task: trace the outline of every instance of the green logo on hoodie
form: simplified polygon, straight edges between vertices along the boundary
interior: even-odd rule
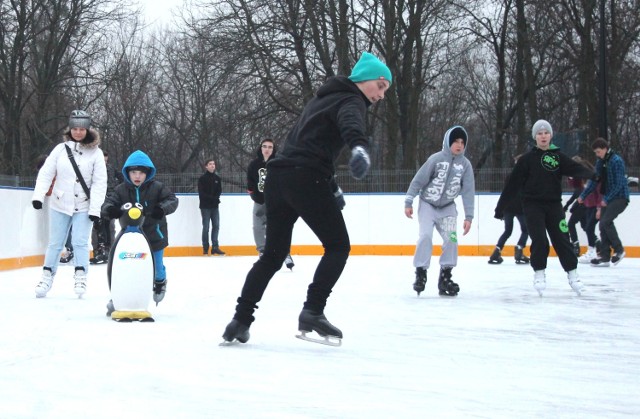
[[[558,155],[554,153],[544,153],[541,159],[541,163],[544,168],[549,171],[554,171],[558,170],[560,164]]]
[[[566,233],[568,233],[569,230],[566,219],[562,219],[559,224],[559,228],[561,232]]]

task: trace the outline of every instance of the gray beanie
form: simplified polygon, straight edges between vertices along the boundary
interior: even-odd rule
[[[553,136],[553,131],[551,125],[548,121],[541,119],[534,123],[532,130],[532,136],[535,141],[536,135],[537,133],[542,130],[548,130],[551,135],[552,138]]]
[[[91,125],[91,119],[90,115],[86,112],[82,110],[73,110],[69,118],[69,129],[76,128],[84,128],[88,130]]]

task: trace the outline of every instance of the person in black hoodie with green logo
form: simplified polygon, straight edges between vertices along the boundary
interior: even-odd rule
[[[506,205],[521,193],[526,224],[531,240],[531,252],[530,263],[534,271],[533,285],[541,297],[546,285],[545,271],[550,248],[547,236],[547,232],[563,268],[568,274],[569,285],[579,296],[584,288],[577,274],[577,257],[568,236],[568,228],[562,203],[562,177],[591,178],[595,176],[594,172],[573,160],[551,143],[553,132],[550,123],[544,120],[539,120],[533,125],[532,135],[536,142],[534,147],[517,161],[499,199],[495,212],[495,218],[503,219]]]
[[[328,321],[323,312],[328,298],[343,270],[350,251],[350,241],[341,210],[345,203],[342,192],[334,180],[335,162],[343,148],[347,146],[351,151],[349,166],[352,176],[358,180],[364,178],[370,166],[369,145],[365,125],[367,107],[383,98],[392,81],[390,69],[372,54],[364,52],[349,77],[339,76],[329,78],[308,103],[288,135],[283,150],[267,164],[268,172],[264,188],[267,219],[266,245],[263,254],[248,273],[232,320],[223,333],[224,344],[236,341],[243,343],[249,340],[249,328],[254,320],[253,314],[271,278],[281,267],[290,247],[294,223],[301,217],[323,244],[324,252],[307,292],[306,300],[298,319],[302,339],[312,340],[305,333],[314,331],[324,338],[320,343],[339,345],[343,333]]]

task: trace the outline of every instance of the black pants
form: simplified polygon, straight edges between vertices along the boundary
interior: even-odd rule
[[[577,265],[577,259],[567,233],[568,229],[563,208],[561,202],[538,202],[528,201],[524,203],[524,212],[529,233],[532,242],[530,247],[531,253],[530,263],[534,271],[546,269],[549,252],[549,242],[547,238],[547,233],[563,268],[567,272],[576,269]]]
[[[624,249],[618,235],[617,230],[613,222],[615,218],[627,208],[629,202],[623,198],[613,200],[605,206],[601,208],[600,227],[600,236],[602,245],[600,250],[601,258],[607,262],[610,258],[612,248],[615,253],[621,253]]]
[[[502,235],[498,238],[497,246],[502,250],[507,240],[511,235],[513,231],[514,221],[516,217],[520,225],[521,233],[517,243],[522,248],[526,247],[526,242],[528,238],[528,232],[524,215],[519,213],[518,215],[508,212],[504,212],[504,219],[505,229]]]
[[[304,308],[322,313],[329,295],[344,269],[350,250],[350,241],[342,213],[337,205],[328,180],[315,170],[304,168],[287,168],[269,167],[264,189],[267,221],[265,248],[263,254],[248,273],[237,304],[234,318],[245,325],[249,325],[254,321],[253,313],[262,297],[272,277],[281,267],[290,249],[293,227],[298,218],[302,219],[316,235],[324,247],[324,253],[318,265],[308,290]]]
[[[586,208],[581,204],[576,204],[571,207],[569,220],[568,221],[568,225],[571,242],[579,242],[577,233],[576,224],[580,223],[581,226],[586,233]]]

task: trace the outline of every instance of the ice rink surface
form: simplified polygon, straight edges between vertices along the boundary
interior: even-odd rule
[[[613,268],[594,268],[580,264],[579,273],[588,290],[580,298],[572,292],[557,259],[550,258],[547,273],[547,291],[541,299],[531,286],[533,271],[507,257],[502,265],[487,265],[488,257],[461,257],[452,277],[462,288],[456,299],[437,296],[437,257],[433,257],[426,290],[419,299],[411,288],[414,276],[411,257],[351,256],[324,313],[345,335],[339,348],[296,340],[298,315],[319,256],[298,256],[292,272],[285,268],[275,275],[260,305],[248,344],[230,347],[218,347],[224,327],[231,319],[244,278],[255,257],[190,257],[165,259],[169,281],[165,301],[149,308],[157,322],[118,324],[105,316],[105,305],[109,299],[105,265],[90,267],[88,292],[82,300],[73,295],[72,266],[61,266],[49,296],[36,300],[33,289],[40,277],[40,267],[0,272],[0,306],[5,314],[0,322],[0,418],[296,418],[605,418],[640,417],[640,260],[628,258]]]

